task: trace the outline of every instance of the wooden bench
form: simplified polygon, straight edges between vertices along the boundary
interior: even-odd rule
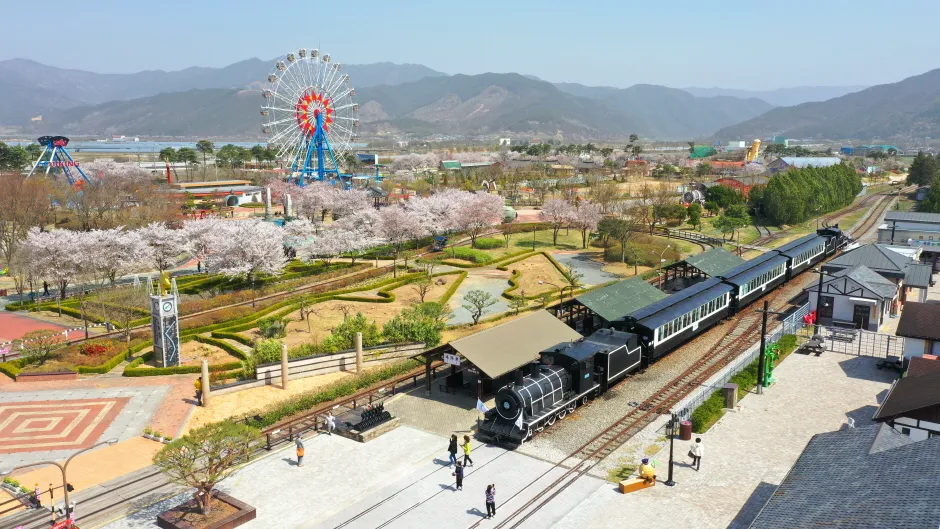
[[[625,494],[655,486],[655,480],[651,482],[647,482],[645,479],[639,478],[632,478],[619,482],[619,491]]]

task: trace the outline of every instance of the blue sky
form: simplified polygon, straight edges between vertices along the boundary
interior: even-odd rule
[[[871,1],[867,0],[780,0],[773,2],[674,0],[668,2],[638,1],[475,0],[468,2],[429,0],[334,2],[287,0],[160,0],[152,3],[130,0],[88,0],[54,3],[56,11],[44,11],[41,2],[5,2],[0,37],[0,59],[30,58],[50,65],[111,73],[123,73],[151,69],[175,70],[191,66],[222,66],[252,57],[270,59],[301,47],[319,47],[341,62],[358,64],[383,61],[419,63],[447,73],[518,72],[549,80],[624,87],[639,83],[755,89],[808,85],[869,85],[896,81],[940,66],[936,34],[940,3],[936,0]]]

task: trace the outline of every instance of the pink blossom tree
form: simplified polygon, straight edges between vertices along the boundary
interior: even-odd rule
[[[472,197],[472,193],[451,189],[447,189],[425,198],[416,197],[408,201],[405,206],[416,218],[426,233],[433,236],[444,233],[457,227],[457,212],[462,204]]]
[[[37,275],[44,280],[51,282],[59,291],[58,299],[60,303],[65,297],[68,286],[76,281],[80,276],[80,272],[84,264],[83,260],[87,254],[84,247],[84,238],[81,232],[62,229],[58,229],[42,233],[38,228],[31,228],[23,244],[27,253],[34,262]]]
[[[204,219],[194,220],[184,222],[182,232],[184,238],[186,242],[185,250],[190,255],[201,263],[208,273],[209,267],[208,262],[212,253],[218,251],[219,234],[224,232],[224,224],[228,222],[212,217]]]
[[[553,245],[557,246],[557,239],[560,229],[568,224],[574,216],[575,210],[573,206],[568,202],[560,199],[548,199],[544,204],[539,214],[541,220],[550,224],[553,231]]]
[[[502,219],[504,211],[504,201],[502,197],[484,192],[478,193],[468,193],[461,199],[462,203],[457,207],[455,219],[455,228],[465,232],[471,239],[471,246],[475,245],[477,238],[484,232]]]
[[[146,260],[146,247],[138,231],[116,228],[105,230],[95,230],[87,233],[85,249],[88,254],[89,263],[96,277],[100,277],[100,282],[115,286],[120,277],[138,270]]]
[[[256,219],[223,223],[224,229],[218,234],[219,238],[216,246],[219,250],[211,255],[212,267],[214,271],[230,277],[244,277],[254,291],[259,274],[275,275],[282,271],[287,261],[284,252],[284,230],[275,224]]]
[[[397,269],[395,265],[405,244],[420,237],[423,232],[421,225],[415,217],[402,207],[389,207],[382,210],[379,214],[378,234],[390,244],[393,250],[393,276],[397,277]],[[407,266],[407,256],[404,262]]]
[[[582,248],[586,250],[588,236],[590,232],[596,229],[603,215],[601,206],[592,202],[585,201],[581,203],[570,218],[570,226],[582,232]]]
[[[145,247],[144,252],[147,261],[161,274],[173,267],[175,259],[187,251],[187,242],[182,230],[168,229],[164,223],[155,222],[137,230]]]

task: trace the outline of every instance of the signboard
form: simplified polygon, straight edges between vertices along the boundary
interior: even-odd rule
[[[456,366],[461,366],[461,361],[459,355],[452,354],[448,353],[443,353],[443,361],[448,364]]]

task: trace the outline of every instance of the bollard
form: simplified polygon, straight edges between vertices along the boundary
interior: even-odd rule
[[[208,407],[210,402],[210,391],[209,369],[207,360],[201,360],[201,376],[202,398],[202,407]]]
[[[362,338],[362,332],[357,332],[355,336],[356,363],[356,372],[361,374],[362,370],[363,355]]]
[[[282,349],[281,354],[281,381],[282,389],[286,390],[288,382],[288,350],[287,345],[282,343],[281,345]]]

